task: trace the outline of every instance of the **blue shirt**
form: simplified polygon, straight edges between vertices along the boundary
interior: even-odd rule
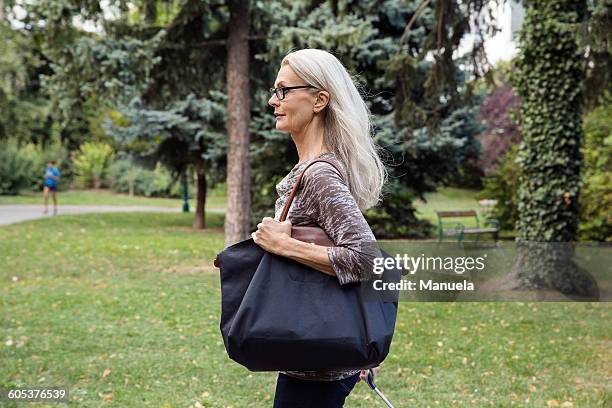
[[[45,168],[45,176],[44,185],[47,186],[52,187],[56,187],[57,185],[57,181],[49,176],[52,175],[58,177],[59,177],[60,173],[56,167],[52,167],[50,168]]]

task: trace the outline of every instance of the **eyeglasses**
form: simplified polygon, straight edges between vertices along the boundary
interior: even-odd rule
[[[310,85],[307,85],[303,86],[282,87],[274,88],[270,88],[269,90],[271,93],[276,95],[276,96],[279,100],[283,100],[285,97],[287,91],[295,89],[310,88],[315,88],[316,90],[316,87]]]

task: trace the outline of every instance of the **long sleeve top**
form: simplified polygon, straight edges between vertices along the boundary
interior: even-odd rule
[[[326,248],[329,258],[340,285],[346,285],[355,282],[368,280],[372,275],[373,260],[381,254],[375,238],[370,228],[352,196],[345,180],[348,180],[346,169],[334,153],[324,153],[316,157],[332,161],[343,172],[342,176],[329,163],[319,162],[309,167],[302,180],[302,184],[293,200],[287,217],[294,226],[300,225],[317,224],[327,233],[336,246]],[[276,187],[278,196],[275,206],[275,218],[278,220],[290,192],[302,171],[313,159],[296,165]],[[299,379],[332,381],[346,378],[355,374],[360,370],[350,371],[283,371],[282,373]]]

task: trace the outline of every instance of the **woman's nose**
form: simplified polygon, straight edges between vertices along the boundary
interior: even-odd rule
[[[274,94],[269,98],[268,102],[269,106],[274,107],[279,106],[279,101]]]

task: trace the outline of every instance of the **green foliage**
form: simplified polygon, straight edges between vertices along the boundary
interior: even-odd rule
[[[521,168],[519,179],[517,224],[519,253],[516,260],[515,276],[521,286],[532,288],[552,288],[567,294],[576,294],[598,299],[598,288],[592,277],[572,261],[573,249],[571,242],[576,241],[579,217],[579,191],[581,187],[580,170],[583,164],[580,150],[583,134],[582,126],[583,92],[585,73],[584,53],[577,44],[576,30],[586,16],[586,0],[527,1],[526,17],[520,35],[519,53],[510,79],[521,98],[521,116],[519,124],[522,136],[518,157]],[[545,246],[541,243],[555,243]]]
[[[206,1],[141,1],[128,6],[126,2],[111,0],[111,7],[118,13],[110,18],[103,13],[98,1],[59,0],[55,2],[32,2],[25,5],[27,20],[46,22],[33,27],[46,62],[43,85],[53,102],[51,130],[74,150],[85,141],[106,141],[99,130],[106,112],[117,109],[127,123],[115,122],[111,133],[121,148],[129,149],[152,162],[161,161],[174,173],[191,166],[206,168],[208,182],[224,179],[225,153],[225,113],[215,107],[210,115],[198,113],[203,96],[225,91],[226,51],[221,42],[227,35],[228,9],[225,4]],[[432,4],[416,17],[417,4],[391,0],[386,1],[367,0],[359,2],[252,2],[251,26],[253,110],[251,114],[254,217],[271,212],[276,195],[275,184],[298,160],[289,137],[275,133],[265,91],[273,82],[280,59],[290,48],[319,47],[334,52],[355,75],[368,102],[379,123],[389,124],[386,129],[379,129],[378,140],[385,147],[393,178],[416,196],[434,189],[477,151],[471,137],[475,130],[471,97],[464,75],[454,66],[450,70],[447,52],[433,64],[423,58],[436,45],[430,41],[438,23],[444,24],[443,33],[454,32],[454,37],[445,34],[441,46],[455,48],[466,27],[456,23],[464,20],[466,8],[455,3],[443,10]],[[410,99],[427,120],[409,122],[395,118],[396,92],[398,88],[413,90],[402,99]],[[415,220],[413,208],[403,193],[390,191],[378,211],[388,212],[382,219],[403,205],[410,214],[400,222],[408,227]],[[415,60],[417,75],[395,72],[391,63],[398,53],[405,53]],[[83,32],[74,22],[74,17],[100,24],[104,29],[104,35]],[[416,24],[399,46],[406,26],[414,15]],[[450,85],[434,80],[438,73],[448,74]],[[122,107],[137,94],[141,101]],[[224,105],[224,99],[209,97],[211,101]],[[414,224],[414,233],[418,234],[422,226]],[[473,4],[474,10],[482,6],[479,0]],[[438,21],[435,17],[443,14],[447,17]],[[458,106],[466,109],[455,112]]]
[[[160,34],[149,41],[141,41],[134,38],[117,41],[110,37],[102,39],[83,36],[76,42],[68,47],[62,48],[62,52],[51,65],[54,75],[44,78],[50,94],[56,98],[59,107],[65,115],[70,113],[69,109],[75,104],[94,96],[102,101],[106,98],[114,102],[127,102],[142,89],[146,84],[153,66],[160,60],[153,55],[153,50],[162,37]]]
[[[484,42],[478,39],[485,31],[492,32],[496,27],[496,21],[486,22],[479,17],[492,11],[493,3],[487,0],[476,0],[468,2],[453,1],[417,2],[409,2],[401,5],[402,9],[409,10],[411,17],[411,23],[405,22],[400,39],[400,50],[387,62],[387,76],[395,85],[396,120],[404,126],[415,128],[426,126],[433,133],[440,124],[453,110],[474,104],[474,86],[477,81],[466,81],[466,76],[477,78],[484,76],[490,82],[491,72],[484,51]],[[458,48],[462,39],[470,30],[476,38],[471,49],[458,58],[462,51]]]
[[[45,89],[52,97],[53,104],[57,109],[56,119],[59,123],[62,130],[71,142],[71,147],[75,148],[91,134],[88,118],[99,112],[100,107],[105,107],[112,103],[118,104],[126,103],[143,88],[150,74],[151,68],[157,61],[151,52],[158,38],[152,39],[150,43],[133,39],[118,41],[111,38],[97,39],[84,36],[69,47],[62,48],[50,65],[54,75],[42,77],[42,82]],[[88,112],[87,107],[93,103],[98,108],[92,112]]]
[[[422,238],[430,236],[433,230],[432,224],[427,221],[417,219],[414,207],[405,203],[412,203],[416,198],[410,190],[397,182],[392,182],[384,186],[387,193],[382,206],[377,206],[370,209],[366,210],[365,215],[377,239],[395,238],[399,237],[412,238]]]
[[[26,189],[34,191],[41,191],[44,183],[44,171],[47,163],[50,159],[56,162],[55,166],[59,169],[61,176],[58,188],[63,189],[69,185],[72,173],[70,161],[68,159],[68,151],[64,147],[57,143],[51,144],[44,149],[39,145],[31,143],[21,146],[18,145],[16,140],[9,140],[0,143],[0,194],[17,194],[19,190]]]
[[[480,164],[474,159],[470,159],[461,164],[457,169],[456,173],[450,175],[448,185],[449,186],[460,188],[464,188],[477,190],[482,189],[484,173]]]
[[[74,170],[76,174],[78,183],[83,187],[87,187],[100,188],[107,178],[109,168],[114,159],[114,152],[112,147],[106,144],[97,142],[88,142],[83,144],[77,153],[74,162]]]
[[[579,235],[582,240],[595,241],[612,241],[612,178],[612,105],[605,105],[597,108],[586,116],[584,125],[585,133],[585,142],[583,148],[584,159],[585,163],[583,180],[584,184],[581,190]]]
[[[4,142],[0,147],[0,194],[9,194],[14,195],[18,193],[20,189],[25,188],[30,186],[32,181],[32,172],[36,165],[32,158],[20,151],[15,142]],[[44,168],[40,167],[41,171]]]
[[[53,121],[58,133],[71,150],[75,150],[91,136],[89,118],[115,103],[126,102],[143,89],[149,78],[151,69],[158,61],[152,53],[161,37],[154,34],[140,38],[136,35],[123,38],[114,37],[114,17],[106,21],[99,0],[59,0],[54,1],[38,1],[23,3],[22,8],[26,13],[21,22],[30,30],[23,30],[31,39],[43,62],[43,67],[30,82],[35,83],[47,95],[46,102],[50,107],[48,120]],[[82,30],[75,20],[83,21],[85,26],[94,24],[105,30],[103,36]],[[106,9],[116,11],[127,4],[121,0],[112,0]],[[91,109],[92,103],[97,108]]]
[[[588,60],[586,72],[585,87],[589,92],[585,94],[586,106],[592,109],[600,104],[612,104],[612,23],[612,0],[587,0],[589,16],[584,23],[582,29],[578,30],[579,43],[583,47],[585,55]]]
[[[154,161],[160,161],[175,172],[182,172],[190,165],[205,166],[208,170],[217,170],[217,176],[221,175],[225,156],[225,123],[226,117],[225,96],[218,92],[212,92],[209,99],[199,98],[192,94],[183,99],[170,104],[163,110],[152,109],[139,99],[135,99],[122,110],[122,118],[119,123],[108,121],[106,125],[107,132],[119,143],[122,149],[134,150],[142,157]],[[220,181],[212,171],[209,176],[212,182]]]
[[[28,47],[27,38],[14,30],[8,25],[0,21],[0,36],[4,39],[0,43],[0,88],[3,94],[13,96],[18,94],[21,90],[27,86],[28,77],[27,76],[27,71],[23,69],[28,62],[28,57],[33,58],[26,52]]]
[[[127,192],[131,196],[137,195],[151,197],[151,196],[166,197],[180,197],[181,191],[177,183],[172,183],[173,181],[171,174],[161,163],[157,163],[154,170],[150,170],[135,164],[130,159],[121,159],[115,161],[110,167],[109,172],[110,186],[113,191],[118,192]]]
[[[520,171],[520,167],[517,161],[518,150],[519,146],[514,144],[501,159],[498,165],[492,173],[483,180],[484,188],[479,194],[479,199],[493,199],[498,201],[493,211],[491,216],[499,220],[501,229],[513,231],[518,217],[517,202]]]
[[[0,22],[0,74],[0,140],[15,139],[19,145],[30,142],[43,143],[50,139],[50,102],[40,91],[38,84],[38,76],[43,72],[45,64],[39,48],[30,35],[13,29],[8,25]]]
[[[526,2],[527,7],[525,20],[520,35],[520,49],[510,79],[522,99],[520,124],[522,141],[518,156],[521,169],[518,196],[518,217],[517,227],[521,239],[540,241],[575,241],[578,221],[578,196],[580,181],[582,128],[581,119],[584,61],[576,42],[576,36],[572,28],[581,21],[585,1],[562,0]]]
[[[394,237],[405,236],[423,236],[428,229],[416,218],[412,198],[435,189],[437,185],[451,181],[451,177],[465,161],[478,156],[479,146],[473,137],[481,130],[476,119],[478,98],[468,98],[466,75],[453,71],[453,82],[462,89],[459,98],[451,102],[446,91],[425,96],[424,79],[427,75],[433,75],[434,65],[421,59],[415,62],[415,68],[406,72],[394,69],[398,66],[411,67],[405,59],[398,63],[399,41],[417,5],[413,3],[406,5],[398,1],[363,1],[350,4],[339,2],[295,2],[291,8],[275,5],[272,10],[279,23],[271,26],[270,39],[267,52],[258,54],[256,58],[266,61],[267,72],[252,78],[258,89],[268,87],[274,81],[280,60],[289,50],[307,47],[318,47],[333,52],[353,74],[374,116],[376,141],[384,148],[383,157],[390,174],[390,183],[382,203],[365,215],[378,236]],[[251,131],[254,136],[251,153],[253,184],[252,192],[253,226],[261,220],[261,215],[270,215],[276,196],[275,185],[298,160],[289,136],[274,130],[274,120],[266,111],[266,102],[269,96],[263,92],[256,92],[253,104]],[[411,55],[426,53],[425,34],[434,25],[432,8],[417,16],[418,26],[410,32],[409,46],[404,50]],[[408,97],[423,113],[421,120],[407,121],[396,110],[403,106],[397,95],[399,89],[406,84],[409,80],[413,88]],[[431,101],[446,99],[448,103],[433,105]],[[429,122],[425,118],[435,116],[436,120]],[[259,78],[265,78],[268,83],[263,83]],[[418,111],[414,106],[409,110]]]
[[[612,241],[612,216],[609,210],[612,206],[612,112],[611,105],[598,107],[598,108],[586,115],[584,124],[585,140],[582,151],[584,156],[583,185],[580,194],[580,211],[579,240],[584,241]],[[519,146],[517,143],[503,157],[498,166],[484,181],[484,187],[479,195],[479,199],[494,199],[498,201],[492,215],[500,221],[502,229],[512,230],[518,218],[518,208],[517,204],[520,167],[516,160]]]

